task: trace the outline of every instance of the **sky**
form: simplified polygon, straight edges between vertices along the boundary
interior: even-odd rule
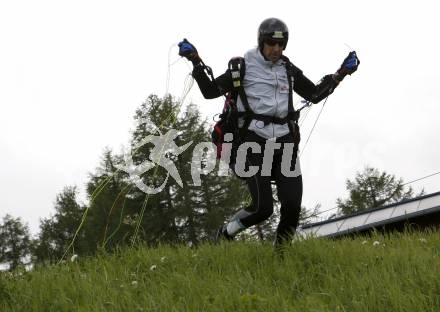
[[[439,136],[440,96],[438,92],[440,61],[438,6],[437,1],[276,1],[158,1],[17,1],[0,2],[0,218],[8,213],[25,221],[34,235],[38,230],[39,220],[53,214],[56,195],[67,185],[78,186],[81,201],[85,201],[85,186],[89,173],[95,170],[106,146],[119,153],[128,144],[135,111],[150,94],[162,96],[168,91],[179,99],[191,66],[177,55],[176,43],[185,37],[195,45],[206,64],[210,65],[217,76],[224,72],[231,57],[239,55],[256,46],[258,25],[267,17],[278,17],[285,21],[291,32],[286,54],[312,81],[318,82],[324,75],[334,72],[351,49],[356,50],[361,63],[357,72],[344,80],[329,98],[305,149],[304,144],[323,103],[313,106],[304,123],[301,160],[304,183],[303,205],[310,208],[320,203],[323,211],[334,207],[337,198],[347,198],[345,182],[368,165],[400,177],[406,182],[440,171],[440,151]],[[184,104],[195,103],[209,120],[222,109],[222,99],[204,100],[195,83]],[[424,188],[426,193],[440,192],[440,174],[411,185],[418,191]]]

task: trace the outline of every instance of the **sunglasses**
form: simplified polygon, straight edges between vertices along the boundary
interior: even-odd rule
[[[284,47],[285,47],[285,41],[283,40],[279,40],[273,39],[267,38],[269,39],[264,40],[264,44],[265,43],[270,46],[272,47],[278,44],[279,46]]]

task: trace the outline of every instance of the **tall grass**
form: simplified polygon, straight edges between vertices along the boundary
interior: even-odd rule
[[[218,245],[204,244],[196,248],[163,246],[154,249],[142,248],[122,250],[112,255],[101,255],[88,259],[79,258],[72,262],[37,269],[21,275],[3,273],[0,282],[0,311],[263,311],[440,311],[440,233],[432,232],[383,235],[376,234],[371,237],[348,238],[339,240],[319,239],[298,240],[284,249],[284,257],[279,257],[270,243],[242,242],[225,243]]]

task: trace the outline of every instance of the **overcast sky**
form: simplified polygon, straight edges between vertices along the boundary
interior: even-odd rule
[[[152,93],[163,96],[165,92],[169,51],[171,62],[178,60],[177,48],[169,48],[185,37],[194,43],[205,62],[219,75],[224,71],[230,58],[244,53],[255,46],[257,27],[263,19],[274,16],[283,19],[290,28],[290,39],[285,54],[313,81],[317,81],[324,75],[335,71],[350,50],[347,45],[356,50],[361,61],[358,72],[347,78],[329,99],[301,159],[305,186],[303,204],[309,208],[321,202],[323,210],[334,207],[337,198],[346,196],[345,181],[368,164],[408,181],[440,171],[439,117],[440,47],[438,37],[440,27],[438,1],[200,1],[23,1],[17,0],[0,2],[0,218],[9,213],[26,221],[34,234],[38,231],[39,219],[52,214],[56,195],[67,185],[77,185],[84,199],[84,188],[88,173],[95,169],[105,147],[112,147],[117,153],[127,144],[135,110]],[[170,67],[170,92],[177,97],[181,94],[189,68],[183,59]],[[222,100],[204,100],[195,84],[186,100],[197,104],[205,116],[210,118],[221,110]],[[427,193],[440,191],[440,175],[412,185],[417,191],[424,187]],[[303,128],[303,143],[323,103],[313,106]]]

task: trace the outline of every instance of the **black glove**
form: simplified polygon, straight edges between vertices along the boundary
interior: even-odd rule
[[[338,81],[342,81],[346,75],[350,75],[356,71],[360,63],[360,61],[357,56],[355,51],[351,51],[348,55],[344,60],[339,69],[337,70],[336,75]]]
[[[193,45],[186,39],[182,39],[184,40],[179,43],[178,42],[179,50],[179,55],[186,58],[193,63],[194,66],[199,64],[201,60],[198,54],[197,50],[194,45]]]

